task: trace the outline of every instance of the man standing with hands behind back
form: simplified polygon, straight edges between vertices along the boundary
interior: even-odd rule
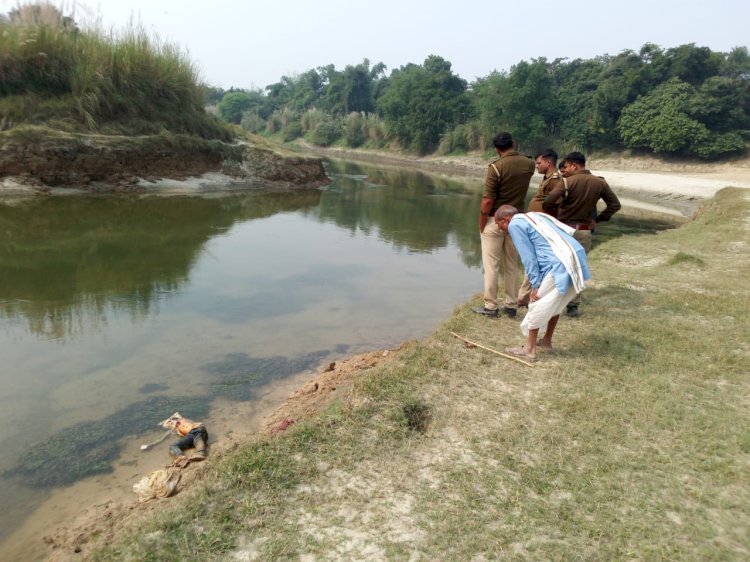
[[[481,237],[482,258],[484,273],[484,307],[471,309],[475,312],[490,317],[497,317],[500,312],[498,300],[498,279],[500,264],[503,264],[504,289],[504,305],[502,311],[513,319],[517,313],[517,298],[519,286],[518,253],[509,234],[500,229],[492,218],[499,207],[503,205],[511,205],[517,208],[523,208],[526,196],[535,167],[533,160],[517,152],[515,143],[510,133],[501,132],[492,140],[499,158],[489,164],[485,181],[485,189],[480,207],[479,226]]]
[[[584,154],[577,152],[570,152],[565,159],[567,169],[566,174],[567,194],[563,185],[559,185],[552,189],[545,198],[543,205],[546,212],[559,202],[557,209],[557,219],[563,223],[575,229],[573,238],[581,244],[588,255],[592,242],[591,233],[598,223],[607,221],[622,207],[619,200],[603,177],[595,176],[585,167],[586,161]],[[567,306],[566,316],[574,318],[579,316],[578,308],[581,297],[577,295]],[[605,202],[606,208],[596,216],[597,204],[600,199]]]

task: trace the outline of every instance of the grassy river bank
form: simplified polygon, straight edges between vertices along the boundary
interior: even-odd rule
[[[560,322],[556,352],[530,368],[463,344],[449,333],[453,331],[498,350],[521,341],[517,320],[488,320],[471,313],[466,302],[431,336],[387,354],[377,353],[340,365],[299,391],[276,417],[291,415],[298,421],[281,434],[266,433],[191,470],[193,480],[179,496],[148,510],[129,509],[119,521],[103,520],[55,551],[62,558],[82,555],[93,560],[328,559],[478,560],[516,557],[522,559],[746,559],[750,553],[750,433],[748,361],[750,357],[747,278],[750,274],[750,192],[731,188],[720,191],[694,220],[678,229],[640,237],[620,237],[597,247],[590,255],[594,279],[585,293],[582,318]]]

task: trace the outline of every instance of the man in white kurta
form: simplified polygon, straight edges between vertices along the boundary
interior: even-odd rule
[[[572,236],[573,229],[546,214],[534,212],[522,214],[514,207],[505,204],[496,211],[495,220],[498,227],[510,235],[517,249],[532,288],[528,312],[521,323],[521,331],[528,337],[525,346],[507,349],[510,354],[532,360],[536,360],[538,347],[551,349],[554,330],[560,313],[571,300],[582,291],[590,275],[584,248]],[[544,330],[544,337],[537,342],[540,329]]]

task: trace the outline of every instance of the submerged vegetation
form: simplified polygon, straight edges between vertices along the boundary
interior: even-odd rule
[[[240,401],[252,399],[261,383],[309,369],[319,362],[328,352],[320,351],[297,357],[269,357],[255,358],[242,354],[230,354],[222,362],[204,365],[202,369],[212,378],[205,393],[186,396],[155,395],[130,405],[100,420],[83,422],[64,429],[44,440],[31,446],[5,475],[18,478],[24,484],[34,487],[51,487],[70,484],[88,476],[111,472],[113,463],[120,455],[124,447],[123,438],[140,436],[155,429],[159,421],[171,412],[180,411],[197,419],[204,418],[208,413],[212,399],[219,397]],[[165,386],[158,390],[169,391]]]
[[[208,139],[231,140],[232,134],[225,124],[205,111],[205,91],[194,65],[179,47],[159,41],[141,29],[133,27],[120,34],[107,34],[97,29],[81,29],[71,17],[64,16],[58,8],[46,3],[19,6],[0,19],[0,131],[24,125],[37,125],[68,132],[92,132],[108,134],[140,135],[161,133],[188,134]]]
[[[318,416],[295,423],[284,434],[265,437],[206,465],[201,479],[166,507],[90,555],[95,560],[315,559],[615,559],[726,560],[747,558],[750,520],[750,453],[747,367],[750,294],[738,290],[750,274],[749,198],[744,190],[728,189],[719,192],[698,218],[680,228],[653,235],[618,237],[600,245],[590,253],[594,282],[585,293],[581,319],[561,319],[557,353],[543,355],[533,369],[463,345],[449,334],[455,331],[498,350],[521,339],[517,322],[492,321],[492,329],[465,304],[432,336],[409,346],[392,360],[357,374],[349,385],[337,385],[336,400]]]
[[[285,142],[300,136],[319,146],[332,145],[403,148],[424,154],[436,151],[443,154],[492,149],[491,140],[499,130],[510,130],[528,152],[554,145],[559,149],[602,150],[633,149],[649,153],[711,159],[744,152],[750,133],[750,56],[745,46],[723,53],[691,44],[665,49],[648,42],[639,49],[587,59],[522,60],[507,71],[495,71],[470,83],[453,73],[450,62],[433,54],[421,64],[408,63],[386,74],[383,63],[371,66],[369,60],[337,70],[332,64],[287,77],[261,90],[211,90],[211,98],[226,121],[240,124],[249,131],[271,135]]]

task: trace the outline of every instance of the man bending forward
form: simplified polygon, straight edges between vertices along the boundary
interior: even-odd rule
[[[533,212],[520,214],[514,206],[504,205],[497,210],[494,217],[497,227],[510,235],[521,259],[532,288],[528,312],[521,323],[522,334],[527,335],[527,343],[522,347],[507,349],[510,354],[532,360],[537,358],[537,347],[552,349],[552,338],[560,313],[573,298],[584,289],[585,283],[590,277],[585,250],[572,236],[574,229],[563,224],[545,213]],[[544,329],[544,335],[541,341],[537,342],[540,329]]]

